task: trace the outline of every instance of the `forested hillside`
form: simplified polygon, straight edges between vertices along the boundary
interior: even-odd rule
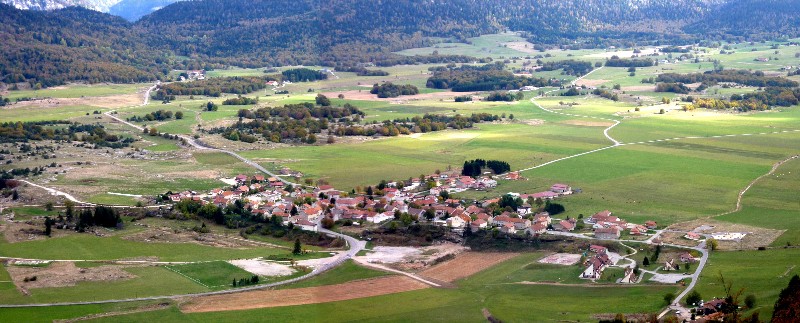
[[[49,12],[20,11],[7,6],[0,7],[0,37],[7,46],[0,48],[0,81],[39,83],[46,86],[72,80],[130,82],[157,79],[173,68],[201,68],[228,65],[255,67],[303,64],[348,67],[367,62],[383,65],[420,62],[473,61],[465,57],[408,57],[391,54],[397,50],[430,45],[434,36],[453,41],[464,41],[470,37],[507,30],[521,31],[532,42],[541,46],[593,47],[597,46],[647,44],[666,40],[673,43],[686,43],[709,39],[737,38],[741,40],[798,34],[798,4],[793,0],[742,1],[722,0],[504,0],[490,1],[476,0],[380,1],[358,0],[206,0],[174,3],[131,24],[119,18],[83,9],[71,8]]]

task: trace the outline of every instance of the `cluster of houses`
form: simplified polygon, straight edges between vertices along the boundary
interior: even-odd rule
[[[657,228],[657,223],[654,221],[646,221],[644,225],[632,223],[629,223],[622,219],[612,215],[612,211],[605,210],[600,212],[596,213],[585,221],[592,225],[594,232],[594,236],[598,239],[618,239],[623,231],[628,230],[631,235],[643,235],[649,231]]]
[[[577,220],[569,219],[554,223],[548,212],[533,213],[531,206],[526,203],[513,212],[506,211],[495,217],[487,208],[490,204],[498,202],[499,198],[486,201],[482,204],[465,205],[458,199],[442,199],[436,188],[454,189],[459,190],[465,185],[473,185],[482,181],[462,176],[445,178],[444,185],[435,188],[426,194],[415,194],[396,187],[396,183],[388,183],[379,196],[369,197],[361,195],[351,195],[340,191],[329,185],[322,185],[309,192],[299,187],[287,191],[284,182],[274,177],[238,175],[234,179],[236,184],[226,189],[214,189],[207,193],[188,191],[170,195],[169,199],[173,202],[189,199],[204,203],[210,203],[222,207],[241,201],[245,208],[256,214],[269,218],[275,216],[280,217],[285,225],[291,223],[305,230],[317,231],[317,224],[323,217],[328,217],[335,221],[350,220],[354,223],[378,223],[395,218],[399,214],[407,213],[415,219],[421,221],[429,221],[434,224],[449,227],[456,231],[496,228],[504,233],[513,234],[540,234],[551,228],[567,231],[574,230]],[[555,184],[551,189],[556,197],[569,191],[569,186],[562,184]],[[526,200],[530,195],[518,195]],[[420,184],[412,179],[409,184]]]

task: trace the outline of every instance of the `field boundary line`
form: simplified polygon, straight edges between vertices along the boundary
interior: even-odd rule
[[[211,287],[203,283],[198,280],[191,277],[177,270],[178,269],[171,268],[171,266],[164,266],[165,268],[182,276],[200,285],[209,289],[211,289]]]

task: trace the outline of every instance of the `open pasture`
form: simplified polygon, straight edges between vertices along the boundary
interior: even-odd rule
[[[800,185],[800,159],[794,159],[780,166],[774,173],[759,180],[745,193],[742,199],[742,210],[714,218],[723,221],[744,224],[787,231],[772,244],[777,247],[792,245],[800,245],[800,205],[798,200],[797,189]]]
[[[212,261],[206,262],[188,264],[172,265],[165,266],[167,269],[185,277],[203,287],[214,290],[226,289],[231,288],[232,280],[249,279],[254,275],[246,271],[225,261]]]
[[[800,274],[800,263],[796,260],[800,258],[800,250],[794,248],[790,249],[773,249],[762,251],[744,251],[712,252],[706,269],[702,272],[696,288],[705,301],[716,297],[724,298],[726,295],[720,278],[720,274],[724,277],[725,281],[732,284],[732,293],[744,288],[740,301],[743,302],[745,296],[752,294],[756,297],[756,310],[760,311],[760,318],[770,318],[774,304],[781,290],[787,286],[789,281],[793,275]],[[755,310],[746,310],[747,316]]]
[[[282,249],[263,247],[233,248],[220,248],[192,243],[174,243],[133,241],[124,239],[124,235],[129,231],[133,233],[140,231],[134,227],[130,227],[117,234],[103,237],[85,234],[76,234],[63,237],[13,243],[9,243],[4,240],[0,241],[0,246],[3,250],[3,256],[10,257],[41,259],[62,259],[113,260],[152,257],[161,261],[182,261],[225,260],[233,258],[250,258],[281,254],[287,252]]]

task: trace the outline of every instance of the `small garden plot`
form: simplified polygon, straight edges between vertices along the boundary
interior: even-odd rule
[[[581,254],[554,253],[537,261],[540,263],[548,264],[567,265],[573,265],[579,262],[581,258]]]
[[[166,266],[166,268],[179,274],[193,281],[198,284],[210,289],[225,289],[231,287],[233,280],[250,279],[253,274],[225,261],[212,261],[206,262],[178,265],[174,265]]]

